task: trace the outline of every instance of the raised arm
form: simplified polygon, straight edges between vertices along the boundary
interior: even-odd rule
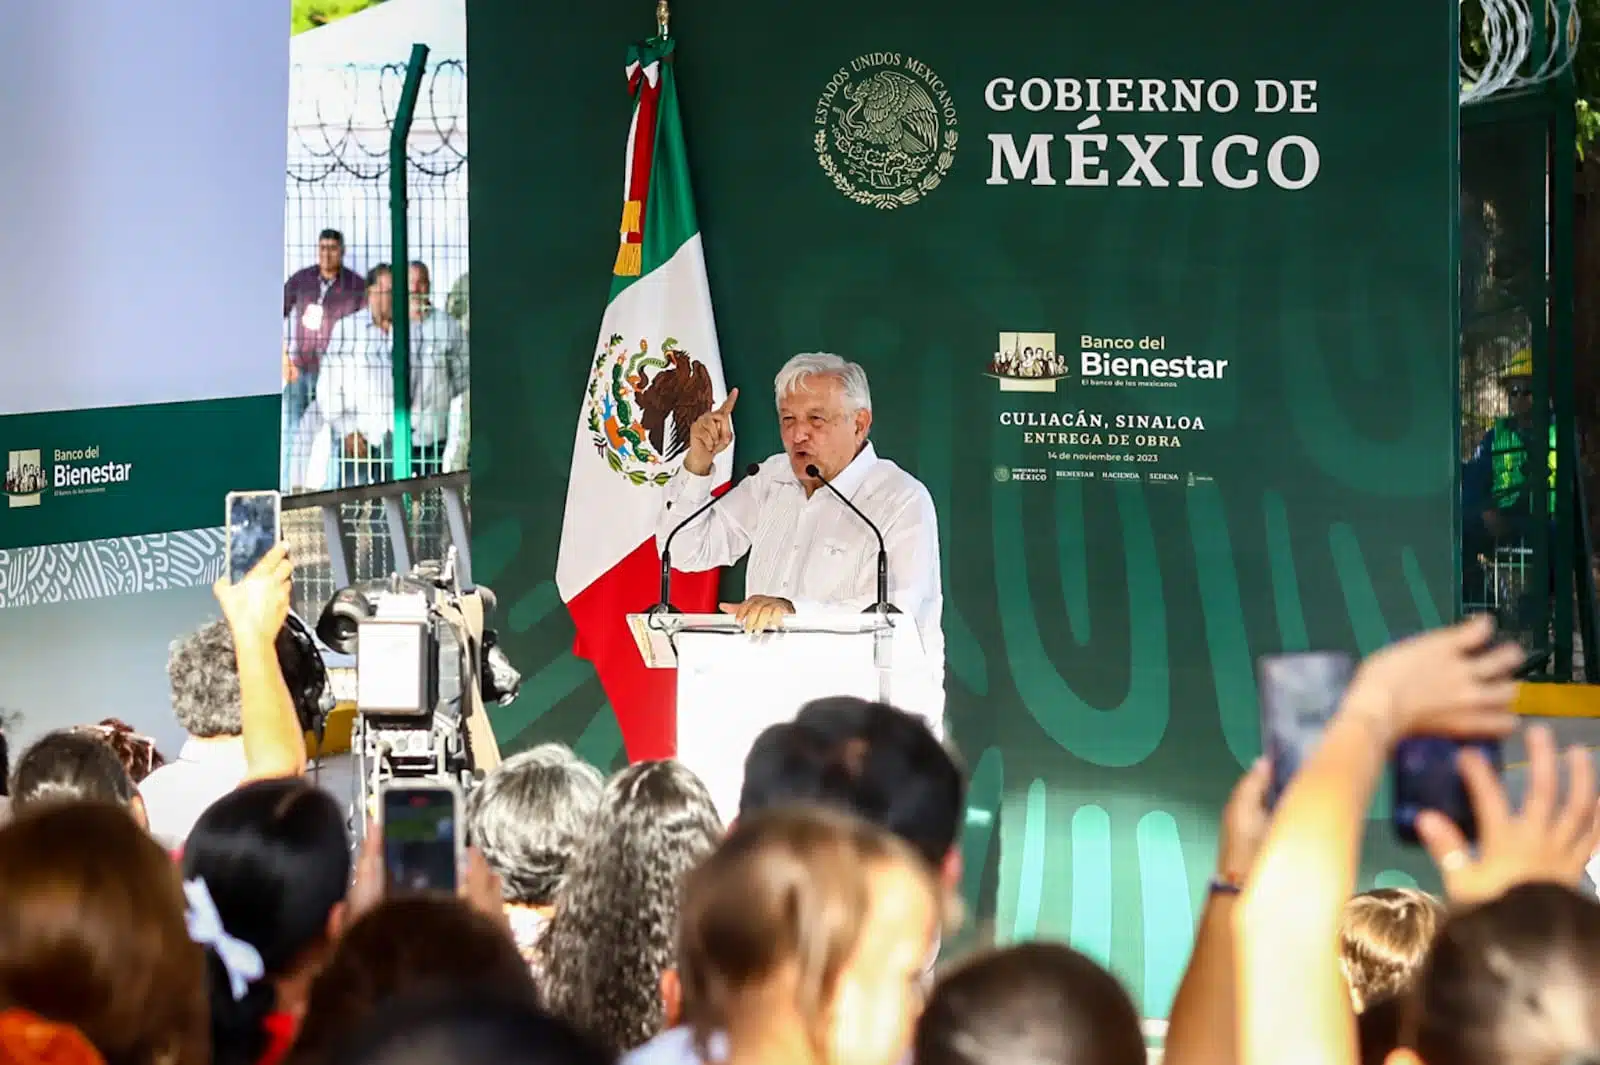
[[[733,440],[731,414],[738,397],[738,388],[731,390],[723,403],[702,415],[692,426],[690,447],[680,469],[667,486],[656,528],[657,550],[663,550],[674,529],[711,498],[713,483],[712,472],[716,456],[731,447]],[[751,532],[759,507],[754,479],[747,479],[730,490],[730,496],[678,533],[671,546],[671,560],[675,568],[685,571],[702,571],[733,564],[751,548]]]
[[[1376,653],[1362,664],[1337,712],[1313,752],[1285,789],[1249,883],[1235,908],[1236,984],[1241,1065],[1353,1065],[1357,1060],[1356,1029],[1348,992],[1338,964],[1338,927],[1344,903],[1355,890],[1364,818],[1383,768],[1397,741],[1409,735],[1503,736],[1513,728],[1514,673],[1523,656],[1516,645],[1492,646],[1493,624],[1481,616],[1453,627],[1426,633]]]
[[[1269,821],[1265,800],[1271,773],[1269,760],[1261,757],[1236,784],[1224,809],[1219,830],[1216,873],[1201,914],[1189,963],[1171,1009],[1164,1053],[1166,1065],[1236,1065],[1238,1022],[1235,1001],[1235,966],[1232,921],[1238,891],[1246,884]]]
[[[687,572],[703,571],[733,564],[749,550],[752,540],[751,534],[760,507],[756,479],[747,478],[729,490],[728,496],[677,534],[671,545],[671,561],[674,568]],[[712,497],[712,475],[696,476],[685,469],[680,470],[668,484],[656,530],[657,549],[662,551],[674,528]]]
[[[276,638],[288,612],[293,567],[284,545],[280,544],[267,553],[243,580],[234,585],[225,574],[213,588],[234,638],[241,695],[242,734],[249,779],[258,779],[301,775],[306,765],[305,739],[277,657]]]

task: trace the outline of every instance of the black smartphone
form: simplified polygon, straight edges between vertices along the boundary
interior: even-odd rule
[[[1468,842],[1476,842],[1478,833],[1475,815],[1457,765],[1457,756],[1464,748],[1475,748],[1485,754],[1498,777],[1504,771],[1502,743],[1495,739],[1463,740],[1419,735],[1404,740],[1397,745],[1393,758],[1392,821],[1397,837],[1406,844],[1419,844],[1415,819],[1425,810],[1436,811],[1454,822]]]
[[[387,882],[391,890],[406,892],[457,892],[465,845],[462,837],[460,793],[447,784],[405,784],[391,783],[383,788],[380,815]]]
[[[1297,652],[1261,656],[1257,661],[1257,678],[1261,716],[1262,744],[1271,765],[1272,774],[1267,797],[1268,808],[1275,806],[1292,776],[1310,753],[1336,711],[1355,670],[1355,658],[1344,652]]]
[[[281,495],[276,491],[253,492],[230,492],[226,498],[227,564],[230,582],[240,582],[280,540]]]

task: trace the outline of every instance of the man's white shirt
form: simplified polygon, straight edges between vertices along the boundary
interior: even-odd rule
[[[176,760],[153,771],[138,787],[145,806],[151,836],[168,851],[180,850],[199,817],[216,801],[240,787],[250,775],[242,738],[203,741],[190,738],[184,744]]]
[[[333,328],[317,388],[324,414],[338,438],[357,431],[377,446],[393,427],[393,333],[377,325],[368,309],[341,319]],[[459,323],[435,307],[411,323],[411,369],[413,444],[420,447],[445,441],[453,400],[466,392],[468,384],[467,338]]]
[[[676,535],[672,545],[672,565],[683,571],[700,571],[733,564],[748,552],[745,595],[773,595],[793,602],[797,615],[833,612],[858,613],[876,602],[878,541],[869,527],[825,487],[808,496],[783,452],[763,461],[757,473],[734,486],[722,501]],[[887,547],[889,601],[915,622],[938,691],[943,691],[944,645],[941,626],[942,596],[937,519],[931,495],[917,479],[891,461],[879,458],[870,442],[831,483],[879,526]],[[656,537],[659,548],[677,523],[711,497],[712,478],[680,470],[669,483]]]

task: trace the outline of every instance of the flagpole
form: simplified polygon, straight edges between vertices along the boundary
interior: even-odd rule
[[[669,38],[669,26],[670,14],[668,0],[657,0],[656,9],[656,19],[658,26],[658,35],[664,41]]]

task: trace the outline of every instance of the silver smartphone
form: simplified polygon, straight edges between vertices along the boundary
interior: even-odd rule
[[[227,568],[232,584],[241,581],[280,540],[281,497],[278,491],[257,491],[253,492],[231,492],[226,496]]]
[[[1305,652],[1268,655],[1258,658],[1257,669],[1263,747],[1269,759],[1272,772],[1267,798],[1268,808],[1275,806],[1293,775],[1314,748],[1337,709],[1357,665],[1353,656],[1340,652]]]
[[[457,892],[464,867],[465,844],[460,790],[449,783],[392,781],[382,788],[379,807],[387,886],[395,892]]]

